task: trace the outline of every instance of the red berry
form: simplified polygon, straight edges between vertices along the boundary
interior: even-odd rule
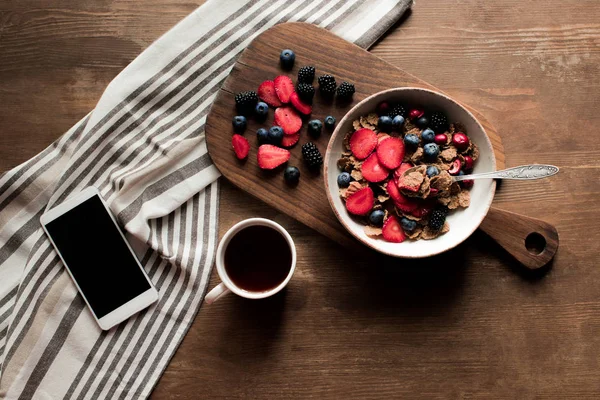
[[[391,215],[386,220],[383,226],[382,231],[383,238],[388,242],[399,243],[403,242],[406,238],[406,235],[400,225],[399,221],[395,216]]]
[[[346,201],[346,207],[348,211],[352,214],[357,215],[365,215],[373,208],[374,202],[374,193],[370,187],[366,187],[349,196]]]
[[[474,166],[474,161],[472,157],[467,155],[468,156],[464,156],[464,165],[463,169],[467,172],[473,171],[472,170]]]
[[[273,169],[288,161],[290,158],[290,152],[287,150],[277,147],[277,146],[265,144],[266,145],[262,145],[258,148],[257,157],[258,164],[261,169]]]
[[[386,115],[390,109],[390,107],[389,103],[388,103],[384,101],[384,102],[379,103],[376,110],[377,110],[377,114],[380,116],[382,115]]]
[[[274,117],[276,124],[281,127],[286,135],[292,135],[298,132],[301,128],[302,124],[302,120],[298,113],[290,106],[286,106],[284,107],[280,107],[275,110]]]
[[[444,134],[437,134],[436,136],[435,134],[434,142],[439,145],[445,145],[447,140],[447,136]]]
[[[364,179],[370,182],[380,182],[387,178],[389,174],[389,170],[380,163],[376,153],[373,153],[364,161],[361,168],[362,174]]]
[[[376,147],[378,143],[377,136],[375,132],[367,128],[361,128],[352,134],[350,141],[350,148],[353,154],[357,159],[362,160],[368,157]]]
[[[281,75],[282,76],[277,76],[274,80],[275,91],[277,96],[282,103],[287,103],[290,101],[290,97],[293,92],[295,92],[295,88],[293,83],[291,79],[287,76]]]
[[[468,189],[469,189],[473,186],[474,182],[474,180],[464,180],[460,182],[463,188]]]
[[[284,147],[288,148],[293,146],[297,143],[298,143],[300,137],[300,133],[295,133],[297,134],[289,135],[284,135],[283,140],[282,138],[281,145]]]
[[[413,165],[411,163],[407,162],[403,163],[394,171],[394,178],[397,185],[399,180],[406,170],[407,170],[413,167]]]
[[[249,142],[246,138],[238,134],[234,134],[232,137],[232,145],[237,158],[241,160],[247,158],[250,148]]]
[[[468,137],[463,132],[459,132],[454,134],[452,138],[452,142],[455,147],[460,150],[464,150],[468,148],[470,143]]]
[[[311,105],[305,103],[301,100],[296,92],[293,92],[290,96],[290,101],[295,108],[301,113],[305,115],[311,114],[312,110],[312,109]]]
[[[394,169],[400,166],[404,157],[405,151],[404,144],[402,140],[397,138],[390,137],[381,141],[378,145],[376,150],[378,159],[382,165],[389,169]]]
[[[428,196],[429,197],[434,197],[438,194],[439,190],[435,188],[430,188],[430,192]]]
[[[420,109],[411,109],[409,113],[409,119],[413,120],[422,117],[424,113],[424,111]]]
[[[267,103],[269,105],[274,107],[278,107],[283,105],[277,96],[275,89],[275,85],[273,81],[264,81],[259,87],[257,92],[260,99]]]
[[[454,160],[451,167],[448,171],[449,174],[452,175],[458,175],[460,171],[461,167],[461,162],[458,158]]]
[[[411,212],[412,215],[416,217],[421,218],[427,215],[433,210],[433,206],[431,203],[427,202],[427,203],[422,204],[417,208]]]

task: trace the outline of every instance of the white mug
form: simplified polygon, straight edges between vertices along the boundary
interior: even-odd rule
[[[242,221],[236,224],[226,232],[218,246],[216,254],[216,264],[217,272],[222,282],[211,290],[205,297],[205,303],[211,304],[223,295],[232,292],[242,297],[250,299],[259,299],[271,296],[279,292],[288,284],[294,273],[296,265],[296,249],[292,238],[286,230],[282,226],[275,222],[264,218],[250,218]],[[291,251],[291,264],[289,272],[285,279],[276,287],[267,291],[254,292],[243,289],[236,285],[230,278],[226,270],[224,261],[225,251],[231,240],[240,230],[251,226],[266,226],[272,228],[280,233],[285,239]]]

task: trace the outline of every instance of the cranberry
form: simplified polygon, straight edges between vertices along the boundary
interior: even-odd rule
[[[459,159],[455,159],[452,164],[452,166],[448,171],[449,174],[452,175],[458,175],[460,172],[461,166],[461,162]]]
[[[435,134],[434,142],[439,145],[445,145],[447,141],[447,136],[444,134],[437,134],[436,136]]]
[[[464,165],[463,169],[467,172],[473,171],[472,170],[474,165],[474,161],[472,157],[467,155],[465,156],[464,157]]]
[[[438,194],[439,190],[435,188],[430,188],[430,192],[428,196],[429,197],[434,197]]]
[[[455,147],[460,150],[464,150],[468,148],[469,146],[469,141],[468,137],[464,133],[460,132],[454,134],[452,138],[452,142]]]
[[[424,111],[420,109],[411,109],[409,113],[409,118],[412,120],[420,118],[424,115]]]
[[[474,182],[474,180],[462,180],[464,181],[460,181],[460,185],[461,184],[463,188],[468,189],[469,189],[473,186]]]
[[[377,113],[379,116],[384,115],[385,115],[389,112],[390,108],[390,104],[384,101],[380,103],[379,103],[377,107]]]

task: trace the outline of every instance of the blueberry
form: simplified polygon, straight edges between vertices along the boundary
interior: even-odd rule
[[[321,121],[316,119],[308,122],[308,132],[310,136],[316,139],[317,138],[321,135],[321,133],[323,125]]]
[[[369,217],[369,221],[372,225],[377,226],[382,226],[384,217],[385,214],[383,210],[375,210],[370,213]]]
[[[402,217],[400,221],[401,226],[405,231],[410,232],[414,231],[417,225],[416,221],[411,220],[405,217]]]
[[[268,114],[268,105],[264,102],[258,102],[255,108],[255,114],[258,120],[263,121],[265,120]]]
[[[435,133],[432,129],[428,128],[427,128],[421,132],[421,137],[424,143],[429,143],[434,142],[435,138]]]
[[[383,132],[390,132],[392,129],[392,119],[388,116],[380,116],[378,120],[378,129]]]
[[[403,116],[399,115],[398,115],[394,117],[392,121],[392,130],[398,132],[402,130],[402,127],[405,121],[405,119]]]
[[[265,144],[269,142],[269,140],[268,131],[264,128],[259,128],[257,131],[257,139],[259,144]]]
[[[419,141],[420,141],[417,135],[413,134],[407,134],[404,138],[404,143],[408,146],[416,147],[419,145]]]
[[[415,124],[420,128],[423,129],[428,127],[429,123],[429,121],[427,117],[423,116],[418,119],[417,120]]]
[[[268,143],[275,145],[279,145],[283,139],[284,133],[282,128],[278,126],[274,126],[269,129],[268,134]]]
[[[300,178],[300,172],[298,168],[294,166],[289,166],[285,169],[284,174],[284,178],[286,182],[290,184],[294,184],[298,182]]]
[[[327,116],[324,120],[325,126],[328,130],[333,130],[335,126],[336,121],[335,117],[331,116]]]
[[[292,68],[294,64],[295,58],[295,54],[292,50],[288,49],[284,49],[280,54],[280,59],[281,65],[283,68],[288,70]]]
[[[234,132],[239,133],[243,133],[245,130],[247,126],[247,121],[246,117],[240,115],[233,117],[232,123]]]
[[[340,188],[344,188],[348,187],[352,179],[351,175],[347,172],[343,172],[338,175],[337,181],[338,185]]]
[[[439,174],[440,173],[439,169],[435,166],[428,166],[426,170],[426,173],[429,178],[430,178]]]
[[[426,158],[432,159],[436,158],[439,154],[439,147],[437,144],[433,143],[429,143],[424,145],[424,154]]]

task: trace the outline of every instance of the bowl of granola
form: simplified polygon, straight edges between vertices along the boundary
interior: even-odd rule
[[[327,196],[334,213],[345,228],[362,243],[384,254],[405,258],[421,258],[441,253],[455,247],[466,239],[476,230],[487,214],[495,193],[495,180],[483,180],[454,182],[452,176],[496,171],[496,163],[492,145],[483,127],[467,109],[446,95],[426,89],[408,87],[391,89],[377,93],[365,99],[352,108],[338,124],[330,139],[324,160],[324,177]]]

